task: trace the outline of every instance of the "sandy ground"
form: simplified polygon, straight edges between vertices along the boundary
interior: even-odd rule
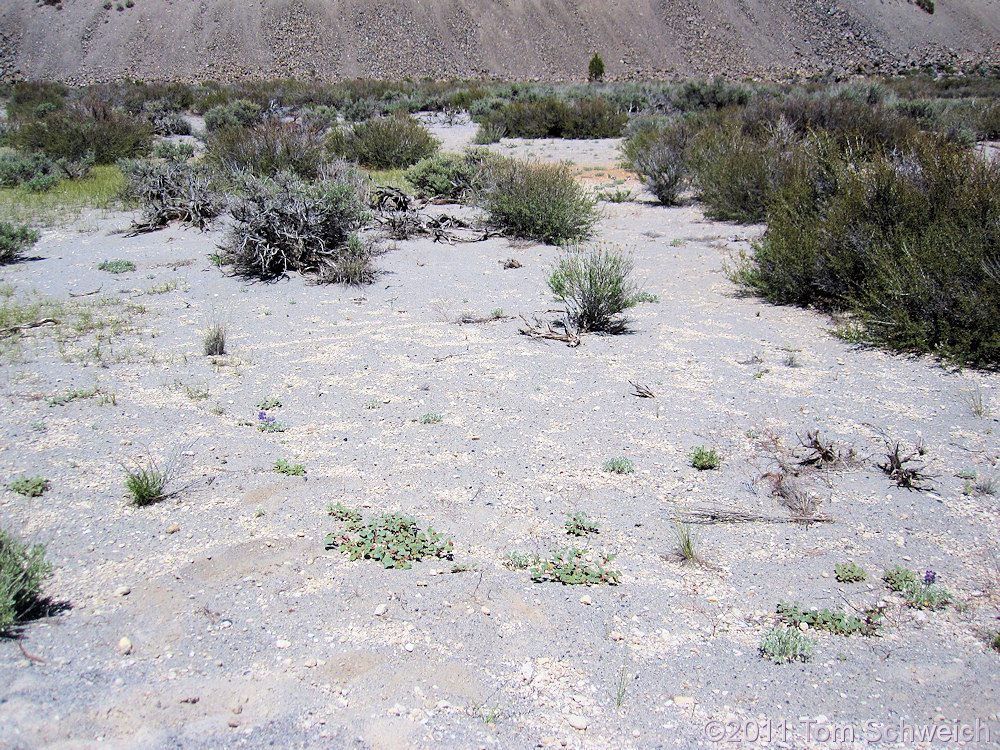
[[[3,347],[0,480],[39,473],[53,483],[42,498],[0,493],[1,525],[45,544],[57,569],[46,591],[63,611],[27,625],[20,640],[0,640],[0,748],[445,747],[455,748],[894,747],[951,747],[942,728],[978,731],[967,747],[995,747],[1000,735],[1000,657],[984,640],[1000,628],[997,496],[965,492],[966,476],[997,477],[1000,376],[944,369],[934,361],[854,347],[832,336],[828,317],[740,297],[723,268],[762,228],[709,222],[695,206],[665,209],[640,194],[630,203],[607,204],[595,238],[631,251],[640,285],[659,299],[635,307],[625,336],[586,336],[578,348],[519,335],[520,316],[556,317],[544,280],[560,250],[499,239],[454,246],[407,240],[382,258],[383,275],[367,288],[321,287],[295,276],[268,285],[227,277],[209,261],[220,235],[176,228],[130,239],[114,233],[130,216],[87,217],[81,227],[44,231],[33,260],[1,269],[14,299],[35,295],[64,301],[63,320],[83,314],[122,322],[110,340],[60,340],[60,328],[40,328]],[[775,439],[789,451],[807,431],[816,430],[862,460],[808,479],[831,523],[722,523],[691,526],[705,565],[683,565],[672,556],[678,514],[708,507],[789,519],[760,476],[775,469]],[[403,511],[453,538],[460,574],[438,559],[395,571],[324,549],[331,501],[370,512]],[[815,658],[807,664],[774,665],[757,654],[781,600],[850,611],[883,602],[887,615],[879,638],[815,633]],[[621,585],[589,588],[537,582],[503,564],[510,550],[542,555],[569,544],[614,555]],[[936,573],[958,604],[934,613],[906,608],[879,581],[883,568],[896,563]],[[122,464],[148,454],[177,468],[174,498],[142,509],[127,503]],[[887,440],[925,446],[932,490],[902,490],[879,469]],[[612,170],[615,150],[607,143],[553,144],[500,143],[511,151]],[[215,359],[202,355],[202,336],[214,319],[226,323],[230,353]],[[248,425],[268,397],[287,432],[265,434]],[[567,537],[565,514],[583,510],[600,524],[599,535]],[[698,472],[686,457],[696,445],[715,446],[723,457],[718,470]],[[867,583],[838,584],[833,567],[850,559],[867,568]],[[133,260],[138,270],[114,276],[96,268],[110,257]],[[610,475],[601,464],[615,455],[632,459],[634,474]],[[272,471],[278,458],[306,465],[306,477],[286,477]],[[97,387],[95,395],[52,406],[50,398]],[[486,317],[499,307],[508,318],[460,325],[462,316]],[[976,390],[993,412],[977,417],[970,406]],[[656,398],[636,398],[630,380],[650,387]]]

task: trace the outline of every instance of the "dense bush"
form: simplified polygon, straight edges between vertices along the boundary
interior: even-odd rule
[[[689,180],[689,171],[687,149],[693,130],[683,119],[665,122],[649,121],[637,127],[622,145],[626,165],[638,174],[646,187],[664,205],[676,205],[680,193],[686,186]]]
[[[224,263],[232,265],[237,274],[268,280],[292,271],[317,273],[322,280],[336,281],[348,276],[360,282],[369,280],[375,275],[371,263],[372,253],[359,239],[350,237],[366,218],[366,211],[356,186],[346,181],[303,182],[286,172],[272,178],[247,177],[243,180],[242,197],[237,199],[231,210],[233,221],[220,246]]]
[[[798,177],[775,198],[764,238],[736,274],[753,291],[774,302],[817,305],[854,311],[855,337],[901,350],[933,352],[956,362],[985,367],[1000,367],[1000,162],[987,162],[970,150],[926,135],[915,140],[906,152],[886,152],[860,164],[828,158],[816,174]]]
[[[638,303],[638,291],[630,279],[633,266],[631,259],[616,248],[597,247],[589,250],[572,249],[559,259],[547,282],[555,297],[566,305],[568,319],[579,332],[596,332],[619,333],[625,330],[627,323],[623,313]]]
[[[0,222],[0,265],[15,262],[23,256],[24,252],[38,241],[39,234],[25,225],[14,224],[6,222]]]
[[[457,203],[469,198],[477,181],[477,177],[488,163],[494,158],[489,151],[482,149],[474,149],[461,154],[438,154],[418,162],[405,171],[406,178],[416,189],[418,196],[425,198],[447,198]]]
[[[238,99],[210,107],[204,114],[205,129],[211,132],[225,128],[250,126],[260,120],[262,115],[262,107],[256,103],[242,99]]]
[[[198,164],[188,164],[183,158],[177,157],[161,161],[139,160],[124,160],[119,165],[124,178],[121,195],[124,199],[138,202],[142,210],[142,217],[137,226],[148,230],[163,227],[173,220],[203,229],[226,209],[226,201],[216,187],[213,173],[205,166]]]
[[[579,99],[568,102],[555,97],[547,97],[536,101],[516,101],[489,112],[480,119],[480,128],[504,132],[508,137],[585,139],[590,138],[613,138],[621,135],[627,122],[627,114],[614,109],[604,97]]]
[[[51,566],[45,559],[45,548],[41,545],[30,545],[13,534],[0,528],[0,633],[6,633],[21,620],[30,614],[39,604],[45,580],[50,577],[52,570]]]
[[[331,148],[340,155],[365,166],[377,169],[388,169],[408,167],[436,152],[439,144],[421,124],[411,117],[378,117],[355,124],[349,131],[331,141]]]
[[[162,100],[146,101],[143,106],[143,112],[152,126],[155,133],[162,136],[181,135],[190,135],[192,131],[191,126],[187,119],[175,109],[170,102]]]
[[[531,238],[551,244],[557,244],[581,239],[587,237],[597,219],[595,203],[575,180],[568,166],[561,164],[538,164],[509,159],[497,159],[488,165],[483,174],[483,186],[478,192],[478,201],[487,212],[491,224],[515,236]]]
[[[40,153],[25,154],[10,150],[0,150],[0,187],[13,187],[22,186],[31,191],[38,192],[48,190],[61,180],[63,175],[54,161]]]
[[[39,151],[54,159],[77,161],[87,159],[90,154],[97,164],[111,164],[123,158],[146,156],[152,148],[153,128],[148,122],[98,101],[93,101],[87,104],[78,103],[37,118],[20,121],[10,138],[12,144],[24,151]]]
[[[247,171],[258,176],[272,176],[282,171],[289,171],[307,179],[315,178],[320,166],[327,158],[324,131],[318,127],[296,122],[285,122],[274,118],[270,118],[248,127],[231,126],[215,130],[209,135],[207,154],[209,159],[221,168],[224,173]]]

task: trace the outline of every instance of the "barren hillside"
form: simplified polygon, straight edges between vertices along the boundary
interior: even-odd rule
[[[580,77],[595,50],[604,58],[611,79],[681,75],[784,76],[829,71],[891,72],[927,61],[949,64],[1000,63],[1000,0],[945,0],[930,14],[906,0],[585,0],[247,0],[136,0],[130,8],[121,0],[65,0],[58,8],[25,0],[4,0],[0,14],[0,75],[92,82],[128,76],[144,79],[229,79],[237,77],[479,77],[563,79]]]

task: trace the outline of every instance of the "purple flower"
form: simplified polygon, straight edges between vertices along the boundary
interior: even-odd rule
[[[261,411],[259,412],[258,417],[259,420],[267,420],[268,417],[266,411]]]
[[[936,574],[933,570],[929,570],[924,573],[923,581],[925,585],[929,586],[935,583],[936,579]]]

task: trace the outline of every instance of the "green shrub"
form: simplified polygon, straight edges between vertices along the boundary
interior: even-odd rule
[[[351,559],[370,559],[378,561],[386,568],[410,569],[413,562],[418,562],[427,557],[451,559],[454,547],[453,542],[430,528],[425,531],[420,530],[415,519],[401,514],[385,514],[370,519],[363,524],[352,518],[345,521],[346,529],[342,532],[329,534],[326,538],[326,549],[338,549],[349,554]]]
[[[584,512],[576,512],[568,515],[564,525],[566,530],[569,535],[578,536],[584,536],[599,533],[599,525],[594,521]]]
[[[593,585],[597,584],[618,585],[621,575],[620,571],[607,568],[614,559],[615,555],[601,555],[594,565],[588,564],[587,555],[583,550],[568,547],[551,551],[549,558],[544,560],[539,559],[530,572],[533,582],[556,582],[566,585]]]
[[[125,467],[126,475],[126,489],[134,505],[142,507],[161,501],[166,497],[166,486],[168,479],[168,472],[161,468],[151,457],[147,457],[146,463],[136,462],[132,467]]]
[[[36,243],[40,236],[38,232],[31,229],[27,225],[14,224],[6,222],[0,222],[0,265],[16,262],[22,258],[25,251]]]
[[[860,566],[853,562],[835,564],[835,570],[836,580],[843,583],[853,583],[865,581],[867,576],[866,571]]]
[[[26,497],[39,497],[50,488],[51,484],[49,480],[40,476],[30,477],[25,476],[12,481],[8,484],[8,489]]]
[[[42,192],[52,187],[62,179],[62,174],[53,160],[41,153],[25,154],[9,150],[0,150],[0,187],[15,187],[22,186],[33,192]]]
[[[331,144],[331,148],[346,158],[370,168],[379,169],[407,168],[437,151],[439,143],[421,124],[411,117],[378,117],[355,124],[343,137],[342,144],[334,140]]]
[[[42,117],[63,108],[69,90],[64,84],[45,81],[19,81],[13,85],[7,105],[7,117],[12,120]]]
[[[968,149],[929,136],[916,139],[906,151],[877,154],[859,165],[831,158],[820,172],[821,178],[796,178],[772,203],[767,233],[736,273],[737,280],[762,297],[777,303],[821,306],[854,312],[853,338],[903,351],[927,351],[966,365],[985,367],[1000,366],[1000,233],[1000,161],[987,162]]]
[[[622,146],[626,164],[638,174],[646,187],[664,205],[676,205],[680,193],[686,186],[689,180],[687,148],[692,135],[692,128],[682,119],[668,122],[648,122],[634,131],[625,141]]]
[[[812,657],[812,640],[797,630],[790,630],[779,628],[771,628],[764,633],[759,649],[761,656],[777,664],[788,663],[795,661],[808,662]]]
[[[872,636],[877,634],[881,625],[882,614],[879,609],[865,610],[863,618],[827,609],[803,609],[796,603],[791,604],[783,602],[777,605],[777,615],[779,620],[796,629],[803,624],[814,629],[825,630],[834,634],[847,636],[857,634],[865,636]]]
[[[605,66],[599,54],[595,53],[591,59],[588,66],[588,81],[593,82],[598,82],[603,81],[605,70]]]
[[[291,172],[305,179],[314,179],[327,156],[324,130],[318,127],[296,122],[286,122],[271,118],[246,127],[232,126],[213,131],[208,138],[207,157],[225,173],[245,171],[258,176],[273,176],[281,171]]]
[[[44,581],[51,576],[52,567],[45,559],[45,547],[39,544],[31,545],[9,532],[0,528],[0,633],[7,633],[39,605]]]
[[[274,466],[274,472],[289,476],[306,476],[306,470],[303,464],[292,464],[284,459],[278,459]]]
[[[558,244],[583,239],[589,235],[597,219],[596,204],[575,180],[568,166],[561,164],[534,164],[511,159],[497,159],[484,170],[483,186],[478,192],[478,201],[485,210],[492,225],[515,236],[535,239],[550,244]]]
[[[331,180],[305,183],[286,173],[281,173],[275,179],[248,177],[242,183],[243,196],[236,200],[231,210],[233,220],[220,246],[222,261],[232,265],[238,274],[267,280],[276,278],[290,271],[319,273],[320,277],[332,272],[341,257],[357,249],[358,242],[350,243],[351,234],[368,215],[355,185]]]
[[[204,112],[204,121],[206,130],[210,132],[233,127],[247,127],[259,121],[262,115],[262,108],[256,103],[242,99],[236,99],[231,101],[214,106]]]
[[[602,465],[602,468],[605,472],[617,474],[629,474],[634,472],[634,463],[626,457],[622,456],[618,456],[605,460]]]
[[[700,471],[716,469],[721,464],[721,459],[715,448],[708,449],[704,446],[696,446],[688,456],[692,466]]]
[[[64,159],[68,161],[79,161],[91,158],[98,164],[112,164],[123,158],[133,158],[148,155],[152,147],[153,129],[148,122],[99,102],[92,102],[88,105],[81,103],[52,113],[42,118],[21,121],[11,136],[12,144],[24,151],[39,151],[54,159]]]
[[[113,274],[117,274],[135,271],[137,267],[133,261],[121,259],[116,259],[112,260],[106,260],[99,263],[97,269]]]
[[[515,101],[485,114],[480,119],[480,131],[491,129],[510,137],[529,138],[559,138],[576,139],[613,138],[621,136],[628,119],[627,115],[611,105],[607,99],[602,97],[576,99],[569,103],[552,96],[533,101]]]
[[[570,250],[561,257],[547,280],[548,285],[554,296],[566,305],[567,317],[579,332],[621,333],[627,328],[627,320],[624,316],[624,312],[638,303],[638,291],[630,279],[633,266],[631,259],[618,249],[599,246],[588,250]]]
[[[441,153],[421,160],[406,170],[405,177],[414,186],[419,197],[426,198],[446,198],[456,202],[461,202],[470,196],[478,174],[491,157],[490,153],[484,149],[477,149],[461,154],[453,154]]]

